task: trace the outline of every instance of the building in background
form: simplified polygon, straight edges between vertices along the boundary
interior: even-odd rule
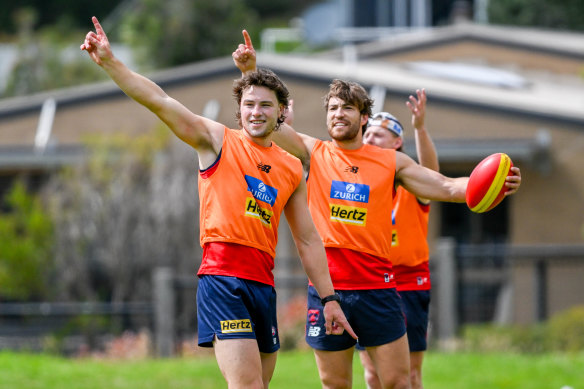
[[[442,172],[450,176],[467,175],[482,158],[494,152],[506,152],[520,168],[524,179],[520,192],[485,215],[472,214],[463,204],[435,204],[431,210],[430,243],[433,248],[441,237],[452,236],[458,244],[500,243],[519,246],[540,245],[581,245],[584,241],[584,117],[584,35],[466,23],[406,30],[396,35],[387,30],[372,41],[368,38],[322,53],[307,55],[280,55],[260,51],[258,65],[269,67],[281,75],[289,87],[295,102],[295,128],[318,138],[328,138],[322,99],[332,78],[353,79],[368,88],[376,101],[376,109],[390,111],[406,124],[410,115],[404,101],[418,88],[426,88],[429,96],[427,123],[437,146]],[[82,138],[88,134],[143,133],[157,125],[158,119],[130,100],[113,83],[107,82],[0,101],[0,196],[16,176],[26,176],[38,188],[58,167],[77,162],[84,154]],[[230,92],[233,79],[239,76],[230,57],[160,71],[150,76],[167,91],[197,113],[211,108],[218,121],[237,127]],[[533,277],[540,269],[519,261],[505,279],[480,290],[462,289],[460,305],[466,321],[489,321],[501,306],[494,303],[476,313],[469,311],[483,294],[502,296],[502,282],[512,286],[513,292],[507,299],[507,321],[525,324],[541,318],[533,296],[542,288]],[[545,317],[574,305],[584,303],[583,263],[555,261],[545,273]],[[396,6],[405,2],[359,1],[363,8]],[[415,153],[411,127],[406,129],[406,153]],[[489,258],[490,270],[497,270],[503,258],[495,254]],[[284,236],[277,255],[285,257],[291,253]],[[370,16],[356,12],[354,23]],[[409,20],[428,20],[426,15]],[[295,269],[285,267],[285,272],[293,273]]]

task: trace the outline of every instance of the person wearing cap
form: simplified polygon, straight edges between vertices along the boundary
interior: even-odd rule
[[[296,131],[285,123],[273,135],[273,140],[282,148],[300,159],[307,173],[308,201],[310,212],[324,244],[334,288],[346,317],[376,367],[376,372],[383,388],[411,389],[409,353],[405,320],[396,286],[391,260],[391,215],[394,190],[399,184],[417,196],[433,200],[464,203],[468,177],[450,178],[420,165],[407,155],[394,149],[386,149],[363,143],[362,132],[367,126],[373,103],[364,88],[356,82],[334,79],[324,99],[327,129],[332,140],[324,141]],[[346,335],[331,336],[326,334],[322,314],[324,305],[313,287],[309,283],[305,340],[313,348],[322,388],[352,388],[354,350],[357,340]],[[244,75],[256,69],[256,55],[249,37],[244,32],[245,44],[240,44],[232,56],[236,66]],[[506,178],[507,195],[517,192],[521,180],[519,168],[512,167],[513,174]]]
[[[427,348],[427,336],[430,293],[429,247],[427,242],[428,220],[430,208],[430,201],[416,196],[399,186],[393,199],[393,207],[391,216],[392,226],[391,260],[396,280],[397,290],[402,300],[404,310],[410,355],[410,379],[412,389],[423,389],[422,376],[422,367],[424,352]],[[417,156],[421,165],[435,171],[440,170],[435,145],[425,127],[426,91],[422,89],[416,91],[416,97],[410,96],[406,103],[412,114],[411,123],[414,128]],[[387,149],[403,150],[404,140],[403,126],[394,116],[387,112],[378,112],[371,117],[363,136],[363,142]],[[377,389],[382,387],[371,359],[365,349],[357,345],[364,370],[365,381],[369,389]]]

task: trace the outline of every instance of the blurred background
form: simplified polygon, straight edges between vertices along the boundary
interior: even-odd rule
[[[156,117],[126,97],[78,47],[92,26],[91,16],[98,16],[117,56],[131,68],[150,77],[192,111],[237,128],[231,85],[238,76],[230,55],[242,40],[241,29],[248,29],[258,53],[258,65],[271,68],[285,80],[295,101],[295,129],[327,139],[322,99],[332,78],[353,79],[367,88],[375,101],[375,110],[390,111],[405,124],[410,122],[405,100],[419,88],[428,90],[427,126],[437,146],[442,173],[451,176],[469,175],[473,167],[488,154],[505,151],[522,170],[522,190],[486,214],[472,214],[464,204],[432,204],[429,238],[432,270],[431,346],[455,347],[463,340],[478,342],[485,337],[474,333],[480,324],[518,330],[522,335],[505,334],[508,344],[529,351],[549,347],[584,347],[584,128],[584,3],[580,0],[329,0],[220,0],[32,1],[1,2],[0,27],[0,349],[50,350],[69,355],[103,351],[124,336],[147,354],[174,355],[193,352],[196,333],[195,290],[201,251],[198,241],[197,161],[194,151],[176,139]],[[283,348],[303,347],[306,281],[285,222],[281,227],[275,271],[279,299]],[[406,125],[406,152],[416,158],[411,125]],[[541,324],[555,336],[556,342],[541,343]]]

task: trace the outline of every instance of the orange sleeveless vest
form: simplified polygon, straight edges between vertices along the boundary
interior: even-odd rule
[[[200,174],[198,184],[200,203],[200,238],[201,246],[208,242],[229,242],[256,248],[266,252],[274,258],[277,241],[278,226],[282,210],[303,177],[302,163],[272,142],[272,147],[261,147],[244,136],[243,131],[226,128],[220,157],[215,170],[208,178]]]
[[[393,265],[416,266],[429,260],[429,250],[427,242],[429,211],[429,206],[421,205],[415,196],[400,186],[397,191],[393,204],[392,221],[393,226],[392,231],[392,237],[391,260]]]
[[[308,181],[308,198],[311,214],[325,247],[345,248],[389,259],[391,244],[391,208],[395,174],[395,150],[382,149],[371,145],[364,145],[356,150],[347,150],[336,147],[331,141],[317,141],[311,155],[310,171]]]

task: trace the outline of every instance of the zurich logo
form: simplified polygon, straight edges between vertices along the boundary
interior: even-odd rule
[[[276,188],[267,185],[260,180],[251,176],[245,175],[245,180],[247,184],[247,190],[250,191],[254,198],[261,201],[265,202],[273,206],[275,203],[277,197],[278,191]]]
[[[330,197],[332,199],[344,200],[351,201],[355,201],[365,203],[369,203],[369,197],[370,189],[368,185],[363,184],[346,182],[342,181],[332,180],[331,186]]]

